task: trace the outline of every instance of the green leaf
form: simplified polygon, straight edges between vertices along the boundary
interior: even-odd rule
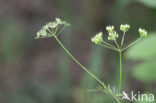
[[[138,2],[142,3],[147,6],[151,8],[156,8],[156,4],[155,0],[135,0]]]
[[[129,59],[139,60],[137,59],[145,60],[150,59],[156,57],[156,31],[155,33],[151,33],[150,36],[146,37],[148,38],[143,39],[135,44],[135,45],[130,48],[129,49],[126,53],[126,57]]]
[[[151,62],[150,60],[149,62],[147,62],[140,64],[134,68],[132,72],[132,76],[139,80],[139,81],[144,82],[156,82],[156,62],[154,61]]]

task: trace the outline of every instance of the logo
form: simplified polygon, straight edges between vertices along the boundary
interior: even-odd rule
[[[122,93],[123,97],[122,95],[122,100],[133,101],[138,101],[147,102],[151,102],[155,100],[155,98],[154,94],[141,94],[140,92],[136,93],[133,92],[135,91],[131,91],[130,95],[124,91]]]

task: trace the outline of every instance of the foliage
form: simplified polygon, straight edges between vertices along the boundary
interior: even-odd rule
[[[141,3],[142,3],[147,6],[152,8],[156,8],[156,4],[155,0],[134,0]]]

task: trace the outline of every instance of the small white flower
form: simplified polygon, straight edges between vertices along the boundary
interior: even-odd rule
[[[114,32],[109,33],[108,40],[113,40],[113,41],[117,39],[118,37],[118,35],[116,31],[112,31]]]
[[[62,24],[62,20],[59,18],[57,18],[55,19],[57,24]]]
[[[43,27],[41,30],[37,32],[37,34],[36,39],[41,38],[43,38],[47,36],[47,33],[45,29],[44,31]]]
[[[107,26],[106,29],[109,33],[114,31],[114,26]]]
[[[147,35],[147,31],[145,29],[139,28],[139,31],[138,29],[140,36],[141,37],[146,37]]]
[[[65,21],[63,21],[59,18],[54,19],[56,20],[56,24],[59,25],[64,24],[62,25],[69,26],[71,25]]]
[[[101,44],[103,40],[103,34],[104,33],[100,32],[99,33],[95,35],[95,36],[91,38],[91,41],[96,44]]]
[[[120,30],[124,32],[127,32],[129,30],[130,26],[131,25],[125,24],[121,24],[120,26]]]
[[[37,32],[37,34],[36,39],[40,38],[44,38],[49,37],[56,35],[56,34],[59,30],[65,26],[66,28],[66,26],[70,26],[70,24],[66,22],[61,20],[60,18],[56,18],[55,21],[47,23],[47,24],[43,26],[41,30]]]

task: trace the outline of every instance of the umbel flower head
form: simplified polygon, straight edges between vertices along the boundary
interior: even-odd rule
[[[118,37],[118,33],[115,31],[109,33],[108,40],[110,40],[115,41]]]
[[[109,33],[108,40],[116,40],[118,37],[118,35],[116,31],[114,31],[114,26],[107,26],[106,29],[108,32]]]
[[[140,36],[141,37],[147,37],[147,31],[145,29],[139,28],[139,31],[138,29]]]
[[[144,36],[145,38],[147,35],[147,31],[145,29],[139,28],[139,31],[138,29],[140,36],[140,38],[139,38],[136,40],[130,44],[128,45],[126,45],[124,41],[125,39],[125,33],[130,29],[130,25],[126,24],[121,24],[120,26],[120,30],[123,31],[123,35],[119,35],[122,36],[121,39],[119,38],[121,40],[117,40],[119,36],[117,32],[115,30],[114,26],[107,26],[106,29],[108,32],[108,37],[107,37],[109,41],[113,42],[115,45],[115,46],[105,41],[104,41],[102,37],[103,37],[103,33],[101,32],[100,32],[97,34],[92,38],[91,39],[92,42],[98,45],[100,44],[100,45],[110,49],[113,50],[114,50],[121,53],[123,51],[127,49],[134,44],[139,40],[140,40],[141,37],[142,40]]]
[[[113,32],[114,30],[114,26],[107,26],[106,29],[109,33]]]
[[[121,24],[120,26],[120,30],[124,32],[127,32],[129,30],[130,26],[131,25],[125,24]]]
[[[96,44],[101,44],[103,40],[103,34],[104,33],[100,32],[98,33],[93,37],[91,39],[92,42]]]
[[[40,31],[38,31],[35,39],[44,38],[46,38],[51,37],[55,35],[60,31],[62,31],[60,30],[67,26],[70,26],[70,24],[66,22],[61,20],[60,18],[56,18],[55,21],[47,23],[47,24],[42,27]]]

